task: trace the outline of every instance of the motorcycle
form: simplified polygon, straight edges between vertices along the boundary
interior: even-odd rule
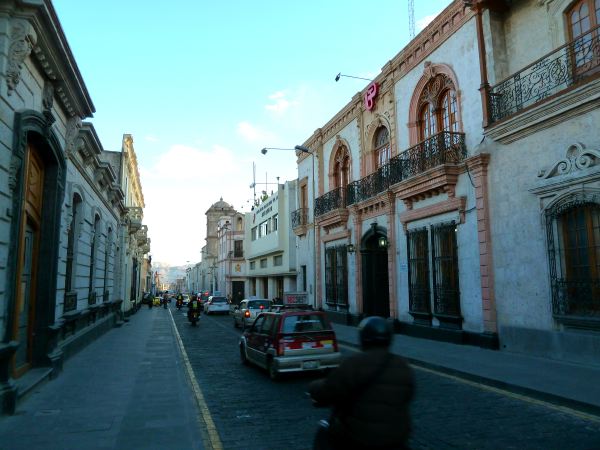
[[[183,305],[183,300],[179,299],[176,302],[177,311],[178,310],[180,310]]]
[[[199,315],[198,311],[193,310],[195,311],[190,311],[188,315],[188,319],[191,323],[192,326],[195,326],[199,319]]]

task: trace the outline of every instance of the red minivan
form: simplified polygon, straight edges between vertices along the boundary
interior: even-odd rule
[[[340,364],[341,358],[335,333],[324,312],[307,309],[283,309],[277,312],[264,312],[257,317],[252,326],[243,333],[239,342],[239,350],[242,363],[246,364],[250,362],[266,369],[273,380],[277,379],[281,373],[305,371],[325,370],[335,368]]]

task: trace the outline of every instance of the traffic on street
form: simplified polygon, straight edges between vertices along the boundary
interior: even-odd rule
[[[271,380],[267,371],[254,365],[245,365],[240,361],[239,345],[242,331],[233,326],[231,315],[203,315],[197,327],[191,327],[185,313],[171,308],[173,320],[200,391],[199,407],[208,414],[216,429],[216,434],[205,436],[207,448],[262,450],[295,449],[310,449],[319,420],[328,418],[329,410],[315,407],[306,395],[310,382],[323,375],[312,372],[287,374],[276,381]],[[412,428],[410,447],[414,449],[591,449],[600,446],[600,418],[566,409],[556,408],[530,398],[515,395],[428,369],[413,367],[416,380],[416,395],[411,406]],[[339,343],[343,357],[356,352],[358,348]]]

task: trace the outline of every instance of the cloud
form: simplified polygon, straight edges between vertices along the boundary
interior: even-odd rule
[[[155,136],[152,135],[148,135],[144,137],[144,140],[148,142],[157,142],[160,140]]]
[[[424,17],[416,21],[416,27],[418,33],[422,30],[434,20],[441,11],[438,11],[437,13],[430,15]]]
[[[273,112],[277,114],[283,114],[290,108],[299,104],[299,102],[295,100],[289,100],[285,97],[289,94],[287,94],[283,91],[277,91],[269,96],[269,98],[273,103],[265,105],[265,109]]]
[[[237,132],[245,141],[253,143],[258,143],[262,145],[266,143],[273,142],[275,138],[273,133],[263,130],[256,126],[246,121],[238,123]]]

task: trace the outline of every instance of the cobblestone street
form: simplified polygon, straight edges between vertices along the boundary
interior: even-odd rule
[[[245,367],[240,363],[236,345],[241,331],[234,328],[230,316],[203,316],[198,328],[190,327],[183,314],[174,311],[174,317],[199,383],[225,449],[309,449],[318,420],[327,417],[328,411],[314,408],[304,394],[313,376],[288,376],[280,382],[272,382],[264,372],[254,367]],[[412,409],[414,430],[411,443],[413,449],[600,449],[600,418],[594,420],[584,415],[579,416],[547,407],[532,400],[524,400],[497,392],[475,383],[466,383],[441,374],[416,368],[417,394]]]

